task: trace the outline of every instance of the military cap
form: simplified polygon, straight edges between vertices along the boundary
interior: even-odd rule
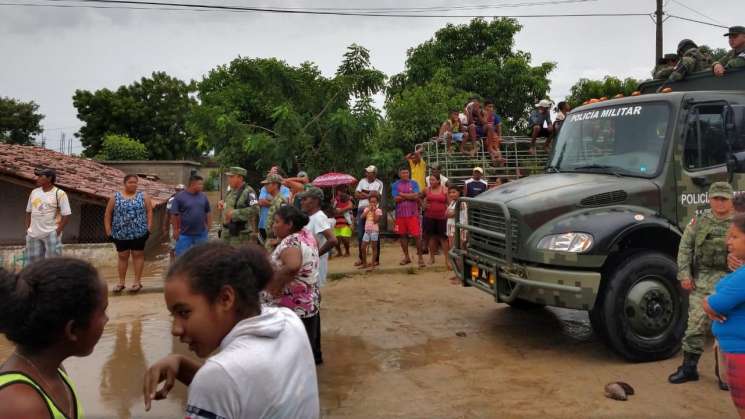
[[[734,194],[733,188],[729,183],[725,182],[714,182],[710,187],[708,194],[709,198],[715,197],[719,197],[728,199],[732,199]]]
[[[247,173],[247,170],[241,167],[231,167],[224,173],[228,176],[237,175],[241,176],[246,177]]]
[[[280,175],[276,174],[269,174],[264,181],[261,182],[261,184],[265,184],[274,183],[281,184],[283,183],[283,179]]]
[[[733,26],[729,28],[728,32],[724,34],[724,36],[728,36],[741,34],[745,34],[745,26]]]
[[[296,195],[301,199],[303,199],[307,197],[310,198],[316,198],[322,201],[324,199],[324,195],[323,191],[319,188],[315,187],[311,187]]]
[[[679,55],[685,52],[687,48],[691,47],[696,48],[698,47],[696,43],[693,41],[689,39],[684,39],[679,42],[677,49]]]

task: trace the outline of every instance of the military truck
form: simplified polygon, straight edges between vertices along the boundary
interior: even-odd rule
[[[706,207],[708,186],[715,181],[731,181],[736,191],[745,187],[745,72],[734,72],[718,79],[706,74],[693,75],[684,81],[669,85],[673,92],[654,94],[661,82],[649,81],[640,85],[641,95],[592,103],[573,110],[566,118],[543,174],[525,177],[492,189],[472,199],[462,198],[458,210],[467,212],[466,222],[456,224],[455,244],[449,255],[464,286],[471,286],[493,295],[496,301],[518,308],[554,306],[588,311],[593,330],[617,353],[633,362],[665,359],[678,352],[687,317],[687,296],[677,282],[676,254],[682,231],[696,213]],[[460,230],[468,231],[462,242]]]

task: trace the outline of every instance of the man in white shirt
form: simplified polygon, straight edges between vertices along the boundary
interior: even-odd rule
[[[382,198],[384,190],[383,182],[376,178],[377,173],[377,169],[374,165],[370,165],[365,170],[365,177],[359,181],[355,191],[355,198],[359,200],[358,203],[356,227],[356,232],[358,240],[358,260],[354,266],[362,266],[362,239],[364,231],[365,219],[362,215],[364,209],[368,207],[369,203],[368,198],[373,194],[378,196],[379,202]],[[380,245],[380,240],[376,241],[378,259],[373,261],[374,266],[379,265]]]
[[[321,210],[321,206],[324,196],[322,189],[312,187],[297,195],[301,200],[301,204],[303,212],[310,217],[309,223],[304,227],[314,235],[318,244],[318,251],[320,259],[318,277],[319,286],[321,287],[325,284],[328,268],[328,260],[329,252],[337,243],[337,239],[325,213]]]
[[[56,178],[56,172],[52,169],[42,168],[35,170],[37,188],[32,190],[27,204],[25,222],[27,230],[26,241],[26,259],[28,264],[47,257],[60,256],[62,249],[61,236],[65,226],[68,222],[71,212],[69,201],[65,192],[54,185]]]

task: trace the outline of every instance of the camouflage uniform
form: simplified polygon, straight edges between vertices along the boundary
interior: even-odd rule
[[[256,228],[259,211],[258,203],[254,189],[248,185],[244,184],[242,188],[234,189],[230,190],[225,197],[225,205],[223,213],[223,218],[227,212],[232,210],[231,220],[231,224],[223,222],[224,227],[221,238],[232,245],[238,245],[250,242],[257,242],[257,237]]]
[[[289,204],[279,191],[273,198],[268,209],[266,224],[267,239],[265,244],[266,248],[270,248],[269,243],[270,239],[276,238],[273,232],[272,228],[276,211],[282,206]],[[283,181],[280,175],[270,174],[262,184],[275,183],[281,185]]]
[[[693,43],[689,43],[690,47],[683,46],[683,50],[678,51],[680,58],[667,80],[669,82],[676,82],[681,80],[693,73],[707,70],[711,65],[711,58],[707,55],[703,53]]]
[[[653,70],[652,73],[653,78],[657,80],[664,80],[668,79],[668,78],[675,68],[675,64],[678,59],[677,54],[666,54],[660,60]]]
[[[734,50],[729,51],[726,55],[716,62],[713,65],[720,64],[725,68],[725,70],[745,68],[745,48],[738,50]],[[725,36],[729,36],[731,34],[741,34],[745,33],[745,27],[741,26],[732,26],[729,30]]]
[[[703,353],[705,335],[710,326],[710,322],[702,307],[702,301],[713,292],[715,286],[721,277],[727,274],[727,256],[726,235],[732,219],[732,215],[722,219],[717,219],[709,210],[705,210],[703,214],[694,218],[686,228],[680,243],[678,258],[678,280],[693,279],[696,288],[690,292],[687,327],[683,341],[683,348],[684,352],[699,354]]]

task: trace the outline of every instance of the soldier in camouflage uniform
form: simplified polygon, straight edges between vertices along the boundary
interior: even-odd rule
[[[219,203],[219,205],[223,211],[223,226],[221,238],[232,245],[238,245],[250,242],[257,243],[257,219],[259,211],[258,203],[255,190],[244,182],[247,174],[246,169],[239,167],[231,167],[227,173],[230,189],[226,195],[224,201]]]
[[[274,221],[274,216],[277,210],[282,206],[288,204],[287,200],[280,194],[280,189],[283,183],[283,178],[279,175],[270,173],[262,183],[266,188],[266,190],[270,195],[272,197],[268,212],[266,223],[267,239],[264,246],[268,249],[272,249],[277,243],[276,236],[273,231],[272,228]]]
[[[659,61],[657,66],[653,69],[652,74],[653,78],[657,80],[664,80],[668,79],[668,78],[675,68],[678,58],[678,54],[665,54]]]
[[[690,292],[687,327],[682,343],[684,355],[683,364],[669,378],[669,382],[676,384],[698,380],[697,364],[703,350],[706,333],[710,327],[710,322],[702,307],[702,301],[713,292],[715,285],[728,272],[726,237],[734,212],[732,201],[733,195],[733,188],[727,182],[717,182],[711,185],[708,195],[711,208],[706,210],[700,215],[691,220],[685,230],[679,246],[678,259],[678,278],[683,289]]]
[[[707,70],[711,64],[711,58],[707,55],[701,52],[695,42],[689,39],[685,39],[679,42],[677,54],[680,59],[668,77],[666,83],[676,82],[682,80],[689,75],[696,72]]]
[[[729,44],[732,49],[722,58],[713,64],[712,69],[715,76],[720,77],[724,75],[727,70],[737,69],[741,69],[745,68],[745,26],[734,26],[729,28],[728,33],[723,35],[729,37]]]

